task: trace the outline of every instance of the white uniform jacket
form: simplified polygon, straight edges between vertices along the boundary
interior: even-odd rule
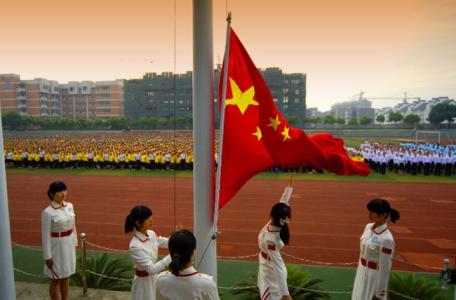
[[[387,299],[387,295],[389,275],[391,269],[394,252],[394,242],[392,234],[388,229],[386,223],[374,229],[373,228],[374,223],[368,223],[360,239],[360,259],[357,270],[352,295],[352,300],[370,300],[374,296],[380,299]]]
[[[156,275],[169,265],[171,258],[169,255],[157,262],[158,256],[158,248],[168,248],[168,238],[160,237],[152,230],[147,230],[147,236],[136,230],[135,234],[130,241],[129,248],[130,255],[135,268],[135,274],[132,285],[132,300],[142,300],[144,299],[151,300],[155,299],[155,285]]]
[[[284,246],[284,244],[280,237],[280,228],[272,225],[269,222],[260,232],[258,238],[258,244],[260,249],[259,258],[259,270],[257,282],[260,292],[261,300],[273,300],[280,299],[284,296],[289,294],[287,282],[287,269],[281,256],[280,251]]]
[[[179,272],[179,276],[176,276],[168,271],[160,273],[157,277],[157,290],[156,292],[157,300],[218,300],[219,298],[217,287],[211,276],[202,273],[198,273],[194,267],[190,267]]]
[[[42,247],[44,260],[53,259],[53,266],[51,270],[44,264],[44,274],[53,279],[60,279],[69,277],[76,272],[76,247],[78,243],[77,235],[75,225],[75,214],[72,203],[64,202],[60,205],[52,201],[50,205],[41,213],[41,218]]]

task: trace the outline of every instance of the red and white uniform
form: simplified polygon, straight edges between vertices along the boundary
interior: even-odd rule
[[[157,288],[156,295],[158,300],[218,300],[219,298],[217,287],[211,276],[197,272],[193,266],[180,271],[178,277],[168,271],[160,273],[157,277],[157,282],[156,280]]]
[[[269,222],[260,232],[258,238],[258,244],[260,249],[259,260],[259,269],[257,282],[260,292],[261,300],[273,300],[280,299],[284,296],[289,295],[287,280],[287,269],[281,256],[280,251],[284,246],[284,244],[280,237],[280,228],[272,225]]]
[[[75,225],[75,214],[72,203],[64,202],[60,205],[51,200],[51,204],[42,212],[41,217],[42,246],[44,260],[53,259],[53,266],[51,270],[44,264],[44,274],[53,279],[61,279],[69,277],[76,272],[76,247],[78,243]]]
[[[394,242],[392,234],[388,229],[386,223],[374,229],[373,228],[374,223],[369,223],[366,226],[360,240],[360,259],[357,270],[352,295],[352,300],[370,300],[374,296],[380,299],[387,299],[387,295],[389,274],[391,269],[394,252]]]
[[[129,247],[130,256],[135,268],[135,274],[132,285],[132,300],[141,300],[145,299],[150,300],[155,300],[155,288],[156,274],[157,274],[168,266],[171,261],[171,257],[169,255],[157,262],[158,256],[158,248],[168,248],[168,238],[160,237],[152,230],[147,230],[147,236],[138,231],[136,231],[130,242]]]

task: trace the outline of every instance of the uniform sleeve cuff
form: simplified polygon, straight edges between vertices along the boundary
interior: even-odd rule
[[[167,255],[163,260],[163,261],[167,267],[172,261],[171,256],[169,255]]]

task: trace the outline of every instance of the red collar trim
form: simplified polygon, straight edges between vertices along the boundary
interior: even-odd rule
[[[270,232],[280,232],[280,230],[270,230],[269,227],[270,225],[267,226],[267,231]]]
[[[147,235],[145,239],[141,239],[138,235],[135,234],[135,237],[140,241],[143,243],[147,242],[149,239]]]
[[[386,231],[388,228],[386,225],[385,227],[382,231],[378,232],[372,227],[372,229],[371,229],[375,234],[379,235]]]
[[[186,277],[193,276],[199,273],[200,272],[194,272],[192,273],[186,274],[182,274],[176,275],[179,277]]]
[[[66,207],[67,206],[66,202],[63,202],[62,205],[58,206],[54,206],[53,204],[53,200],[51,203],[52,204],[50,204],[53,209],[60,209],[58,208]]]

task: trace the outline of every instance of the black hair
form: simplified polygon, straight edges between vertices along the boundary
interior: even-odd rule
[[[170,254],[172,258],[172,262],[170,263],[169,268],[173,274],[177,276],[182,269],[191,261],[192,255],[196,247],[196,240],[192,232],[186,229],[182,229],[173,233],[170,237],[168,242],[168,246]]]
[[[394,223],[400,219],[400,213],[396,209],[392,208],[388,201],[387,201],[383,199],[372,199],[367,205],[367,209],[371,212],[378,214],[376,215],[386,214],[386,218],[388,218],[389,217],[393,224]]]
[[[141,224],[152,215],[152,210],[149,208],[145,206],[135,206],[131,211],[129,215],[126,218],[124,228],[125,233],[129,233],[130,232],[134,229],[139,229],[139,227],[136,223],[138,220],[140,224]]]
[[[291,207],[284,203],[280,202],[275,204],[272,208],[270,213],[270,217],[272,218],[274,225],[281,227],[280,232],[280,237],[284,244],[288,244],[290,239],[290,235],[288,226],[286,222],[280,221],[286,218],[292,219],[291,218]]]
[[[67,190],[67,187],[63,181],[55,181],[50,184],[48,189],[47,194],[50,200],[52,201],[56,193]]]

